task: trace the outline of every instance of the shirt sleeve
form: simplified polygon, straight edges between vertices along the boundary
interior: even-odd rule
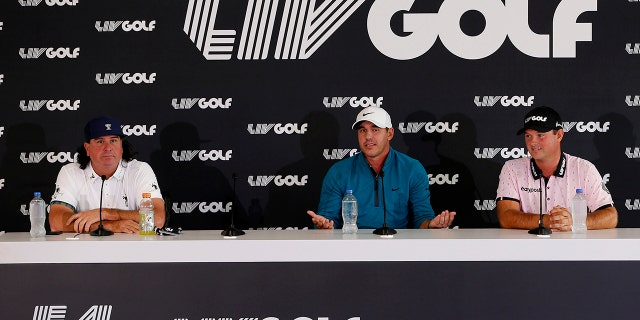
[[[343,187],[339,183],[337,176],[337,170],[335,167],[331,167],[324,178],[321,191],[317,214],[321,215],[328,219],[333,220],[335,228],[342,228],[341,204],[343,193]]]
[[[496,194],[496,199],[511,199],[516,201],[520,201],[520,196],[518,191],[517,180],[517,175],[513,167],[513,162],[507,161],[503,166],[500,173],[499,178],[499,183],[498,188]]]
[[[613,201],[609,191],[604,184],[601,176],[596,167],[591,163],[585,160],[584,163],[584,169],[580,170],[586,175],[584,177],[585,193],[590,211],[594,211],[603,206],[612,205]]]
[[[143,193],[147,192],[151,193],[151,198],[162,198],[162,196],[156,176],[150,165],[145,162],[138,162],[140,166],[136,173],[135,178],[133,182],[135,186],[136,202],[136,206],[141,202]]]
[[[68,165],[64,165],[61,169],[58,174],[56,182],[55,189],[51,201],[54,202],[62,202],[67,204],[72,207],[73,211],[77,211],[79,201],[78,196],[79,182],[78,177],[74,176],[72,168]]]
[[[414,167],[413,173],[410,177],[410,192],[409,199],[410,211],[413,212],[413,228],[419,228],[422,223],[426,220],[431,220],[436,216],[430,202],[430,198],[429,181],[427,173],[423,166],[419,162]]]

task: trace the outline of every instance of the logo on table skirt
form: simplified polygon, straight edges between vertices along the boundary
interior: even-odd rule
[[[233,150],[226,150],[228,151],[220,150],[173,150],[172,153],[172,158],[177,162],[185,162],[192,161],[197,155],[199,160],[204,161],[216,161],[220,160],[222,161],[226,161],[230,160],[232,156]]]
[[[126,20],[124,21],[95,21],[95,27],[98,32],[113,32],[120,28],[126,32],[139,32],[143,31],[148,32],[154,31],[156,24],[156,19],[148,22],[144,20],[138,20],[132,21]]]
[[[4,74],[0,74],[0,86],[4,81]]]
[[[289,175],[285,176],[279,175],[272,175],[268,176],[249,176],[248,181],[249,185],[253,187],[265,187],[273,181],[276,186],[306,186],[308,179],[308,175],[299,176],[297,175]]]
[[[46,158],[47,162],[52,163],[70,163],[74,161],[78,153],[66,152],[20,152],[20,159],[23,163],[28,164],[35,164],[39,163]]]
[[[79,0],[46,0],[44,1],[47,6],[76,6],[79,2]],[[43,1],[41,0],[18,0],[18,3],[22,6],[37,6]]]
[[[0,31],[4,30],[3,29],[3,21],[0,21]]]
[[[401,122],[398,126],[398,130],[402,133],[417,133],[422,130],[428,133],[455,133],[459,128],[459,122],[450,123],[448,122],[406,122],[408,123]]]
[[[534,105],[534,96],[524,97],[526,96],[511,96],[513,97],[505,96],[475,96],[474,102],[477,107],[491,107],[496,105],[500,100],[500,105],[504,107],[508,107],[512,106],[516,107],[520,106],[524,106],[528,107]]]
[[[0,190],[4,188],[5,183],[5,179],[4,178],[0,178]]]
[[[154,72],[147,75],[147,73],[97,73],[95,79],[98,84],[113,85],[121,79],[124,84],[151,84],[155,82],[157,73]]]
[[[384,97],[329,97],[323,97],[323,103],[326,108],[340,108],[344,106],[348,102],[351,107],[356,108],[360,107],[364,108],[372,106],[381,107]]]
[[[479,159],[493,159],[496,155],[500,154],[503,159],[513,159],[530,156],[529,152],[524,148],[475,148],[474,155]]]
[[[1,137],[3,136],[5,127],[4,126],[0,126],[0,137]]]
[[[52,59],[75,59],[79,57],[80,51],[80,47],[73,48],[63,47],[58,48],[19,48],[19,56],[23,59],[37,59],[41,57],[43,52],[47,58]]]
[[[35,306],[32,320],[43,320],[66,319],[67,306]],[[112,309],[112,305],[95,305],[85,312],[79,320],[110,320]]]
[[[215,109],[219,108],[224,109],[230,109],[232,102],[233,98],[179,98],[181,99],[175,98],[172,101],[172,105],[174,109],[191,109],[195,104],[202,109]]]
[[[280,318],[272,316],[267,317],[240,317],[236,318],[230,317],[202,317],[197,319],[204,320],[232,320],[236,319],[241,320],[289,320],[290,318]],[[307,226],[304,228],[290,227],[285,228],[279,227],[270,227],[268,228],[257,228],[254,230],[308,230]],[[318,318],[312,317],[302,316],[300,317],[291,318],[293,320],[330,320],[330,318],[325,316],[317,317]],[[351,317],[346,320],[360,320],[360,317]],[[173,320],[190,320],[187,318],[173,318]]]
[[[562,126],[564,131],[567,132],[571,131],[575,127],[577,131],[582,133],[585,132],[593,133],[596,132],[600,132],[604,133],[609,131],[610,126],[610,122],[603,122],[605,123],[597,122],[563,122]]]
[[[279,123],[275,124],[271,123],[272,124],[248,124],[247,129],[248,132],[253,135],[264,135],[268,133],[273,129],[273,132],[278,135],[285,134],[289,135],[294,134],[302,134],[306,133],[308,125],[307,123],[302,124],[294,123],[289,123],[283,124]]]
[[[359,149],[324,149],[323,151],[323,155],[325,159],[330,160],[339,160],[343,159],[348,155],[350,157],[358,153],[359,153]]]
[[[474,206],[477,210],[482,211],[490,211],[495,209],[496,207],[496,200],[475,200],[474,202]]]
[[[191,213],[197,208],[200,213],[224,213],[231,212],[233,203],[231,202],[223,203],[225,202],[183,202],[179,203],[172,203],[172,210],[176,213]]]

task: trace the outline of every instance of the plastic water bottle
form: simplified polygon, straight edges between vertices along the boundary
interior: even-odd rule
[[[30,232],[32,238],[44,237],[46,234],[45,225],[44,227],[46,216],[45,209],[46,205],[44,200],[41,197],[41,192],[34,192],[34,198],[30,202],[29,209],[30,221],[31,225]]]
[[[575,195],[572,199],[572,208],[571,210],[573,222],[572,227],[572,231],[575,233],[586,233],[587,229],[586,223],[587,211],[587,202],[582,190],[583,189],[578,188]]]
[[[342,227],[343,233],[347,233],[349,234],[357,232],[358,228],[356,223],[358,215],[358,207],[356,198],[353,194],[353,190],[346,190],[346,193],[342,200],[342,206],[343,228]]]
[[[155,225],[154,212],[154,208],[150,193],[146,192],[142,194],[143,198],[140,204],[139,209],[139,213],[140,217],[139,219],[140,223],[139,234],[142,235],[155,235],[154,227]]]

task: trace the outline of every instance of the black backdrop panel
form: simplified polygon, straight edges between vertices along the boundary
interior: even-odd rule
[[[59,319],[190,319],[341,320],[416,319],[430,317],[441,319],[477,318],[508,319],[539,319],[541,314],[553,319],[580,318],[628,318],[635,313],[639,284],[635,275],[638,265],[637,261],[611,262],[362,262],[250,263],[62,264],[0,265],[0,273],[7,275],[0,293],[0,306],[8,319],[50,319],[34,316],[34,310],[56,311]],[[29,279],[33,285],[25,286],[24,279]]]
[[[526,155],[522,138],[515,135],[525,113],[535,106],[548,105],[558,109],[565,123],[565,151],[592,160],[598,167],[620,212],[620,227],[640,227],[640,196],[636,187],[640,149],[636,138],[640,116],[640,22],[640,2],[625,0],[591,1],[443,1],[337,0],[317,1],[157,0],[153,1],[21,0],[0,3],[0,201],[4,209],[0,219],[1,230],[27,231],[29,223],[24,211],[34,191],[41,191],[49,202],[59,168],[70,161],[81,142],[83,125],[90,118],[105,114],[120,118],[141,160],[151,163],[172,209],[171,223],[187,229],[223,229],[233,197],[234,173],[241,227],[310,227],[305,211],[316,208],[323,176],[332,164],[357,150],[356,136],[349,128],[360,107],[379,105],[389,110],[396,132],[392,146],[422,161],[430,175],[434,210],[458,210],[457,223],[462,227],[496,227],[494,198],[500,169],[505,160]]]

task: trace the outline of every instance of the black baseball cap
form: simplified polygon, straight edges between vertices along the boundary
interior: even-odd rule
[[[92,139],[103,136],[118,135],[116,136],[124,137],[120,121],[112,117],[104,116],[90,120],[86,125],[84,129],[85,141],[88,142]]]
[[[524,127],[517,131],[517,135],[521,134],[528,129],[532,129],[541,132],[549,132],[547,131],[562,129],[562,121],[559,114],[553,109],[545,106],[541,106],[533,109],[527,113],[524,119]]]

